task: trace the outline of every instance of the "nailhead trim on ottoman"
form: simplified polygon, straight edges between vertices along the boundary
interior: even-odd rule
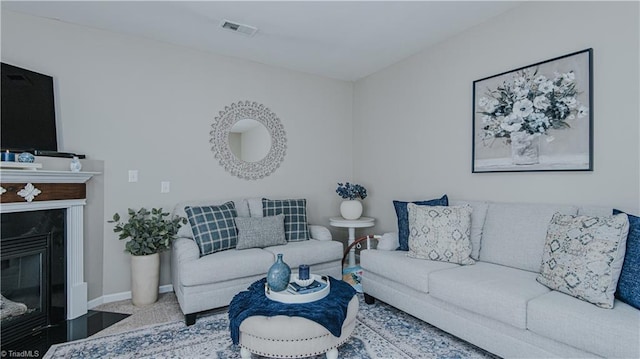
[[[273,317],[253,316],[244,320],[240,326],[239,346],[252,353],[273,358],[302,358],[327,353],[337,348],[349,339],[355,327],[357,314],[359,306],[358,299],[355,295],[350,302],[347,311],[347,315],[342,327],[342,332],[339,338],[334,336],[325,328],[316,322],[300,317],[277,316]],[[306,331],[310,336],[302,336]],[[266,331],[270,335],[264,335]]]

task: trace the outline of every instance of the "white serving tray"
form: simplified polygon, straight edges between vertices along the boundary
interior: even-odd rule
[[[0,168],[15,169],[19,169],[36,170],[43,167],[41,163],[14,162],[12,161],[1,161],[0,164]]]
[[[275,292],[270,290],[267,283],[265,283],[265,294],[269,299],[283,303],[296,304],[313,302],[321,299],[325,297],[329,294],[330,290],[330,283],[328,279],[326,279],[319,275],[311,274],[312,278],[322,283],[328,284],[322,289],[316,292],[304,294],[295,294],[291,293],[286,290],[279,292]]]

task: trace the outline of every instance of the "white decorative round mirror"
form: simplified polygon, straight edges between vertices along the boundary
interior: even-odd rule
[[[278,117],[265,106],[256,102],[240,101],[224,108],[215,119],[212,125],[210,144],[212,144],[212,150],[219,162],[227,171],[236,176],[245,179],[259,179],[267,176],[275,171],[283,160],[286,150],[286,138],[284,129]]]
[[[271,145],[271,137],[266,127],[256,120],[250,119],[242,119],[235,123],[230,130],[229,135],[229,146],[232,153],[238,158],[246,162],[257,162],[264,158],[269,152]]]

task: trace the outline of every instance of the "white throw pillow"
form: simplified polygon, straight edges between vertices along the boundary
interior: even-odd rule
[[[613,308],[614,295],[624,259],[629,224],[627,214],[622,214],[602,217],[566,215],[556,212],[549,223],[540,273],[536,280],[546,286],[603,308]]]
[[[408,206],[409,232],[409,251],[407,256],[414,258],[424,259],[462,264],[472,264],[476,262],[470,257],[472,250],[470,238],[471,217],[472,209],[469,205],[457,206],[421,206],[409,202]]]

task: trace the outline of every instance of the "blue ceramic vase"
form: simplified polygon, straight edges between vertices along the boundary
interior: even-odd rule
[[[267,283],[270,289],[276,292],[280,292],[286,289],[288,285],[290,280],[291,270],[289,266],[283,261],[283,254],[278,254],[276,262],[271,266],[267,274]]]

